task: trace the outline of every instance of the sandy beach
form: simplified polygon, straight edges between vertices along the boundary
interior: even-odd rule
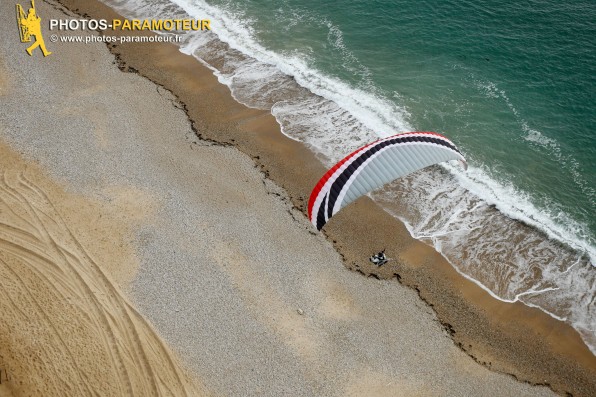
[[[461,395],[544,396],[557,393],[578,396],[596,395],[596,360],[574,329],[533,308],[499,302],[460,275],[430,247],[411,238],[402,224],[388,217],[369,199],[360,200],[330,222],[324,233],[316,233],[304,214],[308,193],[325,168],[303,146],[283,136],[271,114],[241,106],[208,70],[172,45],[143,43],[122,45],[53,43],[51,57],[27,56],[14,27],[13,3],[3,3],[0,45],[0,231],[0,376],[0,396],[41,395],[407,396]],[[105,5],[89,1],[40,2],[36,4],[42,18],[118,17]],[[387,246],[400,248],[388,254],[397,260],[379,270],[366,262],[369,253]],[[384,226],[375,230],[365,227],[371,220]]]

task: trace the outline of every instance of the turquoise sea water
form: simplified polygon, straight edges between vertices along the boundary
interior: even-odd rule
[[[309,67],[393,102],[408,111],[407,122],[416,130],[440,131],[452,138],[465,152],[471,163],[485,168],[493,178],[527,194],[538,209],[548,212],[560,223],[575,222],[577,237],[583,238],[592,245],[596,244],[596,48],[596,2],[576,1],[566,4],[555,1],[371,1],[341,1],[329,2],[294,0],[278,2],[254,1],[210,2],[235,12],[250,23],[255,39],[265,47],[283,55],[303,57]]]
[[[123,0],[109,3],[125,15],[146,18],[185,17],[212,18],[213,33],[186,34],[182,50],[212,68],[222,83],[228,85],[237,100],[251,106],[271,110],[288,136],[303,142],[329,164],[374,138],[412,130],[435,131],[445,134],[462,149],[471,167],[467,172],[448,166],[423,170],[372,196],[392,215],[404,220],[412,235],[436,247],[460,273],[482,286],[497,299],[534,306],[575,327],[594,352],[596,348],[596,133],[596,2],[578,1],[562,4],[553,0],[531,1],[372,1],[242,0]]]

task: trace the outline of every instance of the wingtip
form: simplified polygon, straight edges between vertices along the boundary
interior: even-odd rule
[[[460,162],[465,172],[466,171],[468,170],[468,164],[466,160],[465,159],[461,159],[463,160],[460,160]]]

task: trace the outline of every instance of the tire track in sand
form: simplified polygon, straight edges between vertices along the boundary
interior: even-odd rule
[[[19,171],[4,171],[0,184],[0,286],[1,293],[0,308],[4,318],[0,322],[0,347],[0,360],[5,360],[18,379],[7,387],[14,388],[13,392],[26,391],[48,395],[158,395],[187,396],[204,395],[180,368],[168,349],[146,321],[125,298],[102,268],[84,248],[58,211],[45,191],[28,176]]]

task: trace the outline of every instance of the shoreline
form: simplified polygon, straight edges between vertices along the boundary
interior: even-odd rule
[[[541,311],[518,302],[511,304],[498,301],[477,285],[461,276],[434,248],[412,238],[400,221],[391,218],[369,199],[365,197],[335,216],[328,224],[324,233],[341,255],[347,268],[367,276],[382,279],[396,278],[399,282],[416,290],[422,299],[434,310],[456,345],[477,361],[493,370],[513,375],[517,379],[538,385],[547,385],[557,392],[578,395],[589,395],[596,391],[596,359],[574,329]],[[211,71],[192,57],[181,53],[175,45],[159,43],[148,45],[125,44],[117,46],[108,46],[119,62],[121,70],[134,72],[167,89],[181,102],[199,137],[234,146],[251,157],[267,176],[287,191],[294,206],[305,214],[309,191],[325,170],[312,153],[299,143],[283,135],[274,117],[268,112],[248,108],[233,99],[227,87],[219,83]],[[69,9],[96,17],[117,14],[101,3],[59,0]],[[400,259],[379,269],[365,261],[368,253],[384,247],[393,247],[400,252],[388,252],[388,256]],[[210,111],[213,118],[230,121],[228,128],[209,128],[202,116]],[[195,99],[193,87],[201,87],[203,98]],[[371,222],[382,226],[373,231],[365,226]],[[384,230],[395,230],[394,236],[387,236]],[[207,86],[209,95],[204,94]]]
[[[341,255],[347,268],[368,277],[388,280],[393,278],[415,291],[434,311],[455,344],[478,362],[491,369],[513,375],[519,380],[538,385],[547,385],[560,393],[568,392],[577,395],[591,395],[595,389],[596,362],[576,331],[542,312],[519,303],[509,304],[497,301],[475,284],[461,276],[432,247],[411,238],[402,223],[390,217],[367,197],[336,216],[328,225],[324,234]],[[181,53],[172,45],[143,43],[109,47],[121,70],[138,74],[156,84],[161,96],[159,86],[174,94],[173,106],[181,105],[197,136],[224,146],[234,146],[252,158],[264,177],[275,182],[287,192],[292,205],[304,214],[309,192],[324,170],[312,153],[300,144],[284,136],[274,118],[267,112],[247,108],[233,100],[227,88],[219,83],[212,73],[193,58]],[[62,0],[81,15],[94,16],[118,15],[101,3]],[[366,261],[368,253],[386,246],[399,247],[399,252],[389,252],[390,256],[399,257],[395,264],[378,269]],[[372,231],[365,226],[371,221],[383,226]],[[395,230],[395,235],[384,235],[383,230]],[[516,329],[510,324],[522,318]],[[305,228],[304,234],[315,233]],[[197,99],[196,92],[201,92],[201,97]]]

